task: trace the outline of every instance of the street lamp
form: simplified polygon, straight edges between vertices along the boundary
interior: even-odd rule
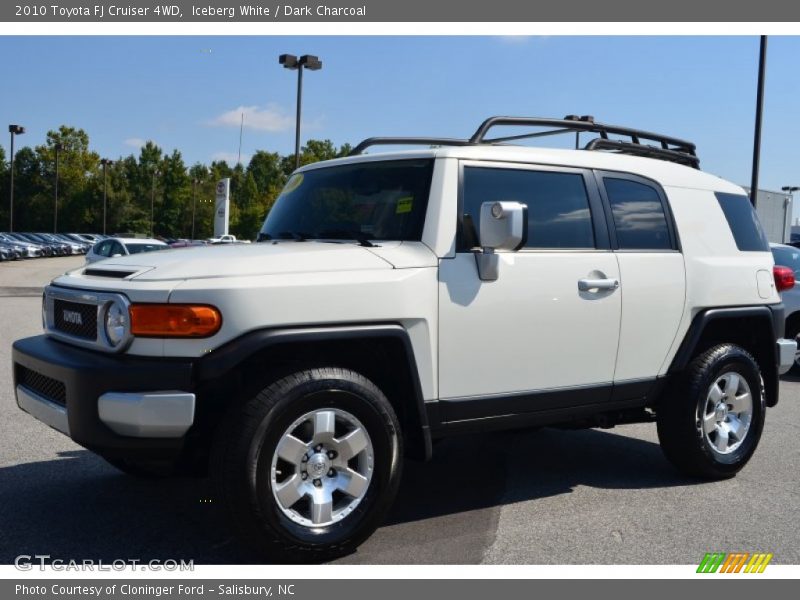
[[[295,55],[283,54],[279,56],[279,63],[289,70],[297,70],[298,74],[297,95],[296,120],[295,157],[295,170],[300,166],[300,133],[301,113],[302,91],[302,75],[305,68],[313,71],[322,69],[322,63],[317,56],[309,55],[303,55],[298,59]]]
[[[103,235],[107,234],[106,233],[107,201],[107,167],[113,165],[113,161],[108,159],[104,158],[100,160],[103,170]]]
[[[156,177],[161,174],[158,169],[154,169],[152,177],[151,202],[150,229],[150,236],[152,239],[154,232],[154,199],[155,195]]]
[[[14,196],[14,143],[15,135],[20,135],[25,133],[25,128],[15,124],[13,124],[8,127],[11,139],[10,144],[10,201],[9,224],[9,232],[13,232],[13,218]]]
[[[59,143],[54,144],[55,156],[55,171],[54,194],[54,233],[57,233],[58,202],[59,167],[59,154],[64,148],[63,144]]]
[[[195,240],[195,225],[196,203],[196,189],[198,181],[196,178],[192,180],[192,217],[191,236],[191,240]]]

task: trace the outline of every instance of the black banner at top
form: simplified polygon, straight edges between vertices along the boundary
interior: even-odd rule
[[[354,22],[783,22],[800,21],[800,3],[783,0],[762,0],[748,3],[725,0],[671,0],[667,2],[651,2],[640,0],[573,0],[569,2],[554,2],[550,0],[437,0],[323,0],[319,1],[299,0],[195,0],[164,0],[160,2],[136,0],[13,0],[0,4],[0,21],[7,22]]]

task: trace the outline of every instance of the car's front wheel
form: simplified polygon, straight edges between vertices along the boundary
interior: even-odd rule
[[[387,512],[397,492],[401,470],[402,442],[397,417],[385,395],[370,381],[358,373],[340,368],[314,368],[296,372],[267,386],[231,414],[217,434],[212,457],[212,471],[219,495],[235,528],[244,541],[279,560],[321,560],[351,551],[375,530]]]

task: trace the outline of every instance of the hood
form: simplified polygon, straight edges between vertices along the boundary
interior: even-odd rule
[[[235,244],[165,250],[103,260],[87,265],[83,270],[83,276],[114,277],[138,281],[157,281],[315,272],[345,271],[394,268],[392,264],[363,247],[352,244],[338,244],[334,243],[281,241],[277,243]]]

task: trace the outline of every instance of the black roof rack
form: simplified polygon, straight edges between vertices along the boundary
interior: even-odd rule
[[[595,138],[586,144],[584,150],[603,150],[647,157],[670,161],[699,169],[699,161],[694,144],[678,138],[631,128],[597,123],[592,116],[569,115],[562,119],[496,116],[486,119],[469,139],[410,137],[375,137],[364,140],[351,151],[351,155],[361,154],[366,148],[376,145],[437,145],[458,146],[507,143],[514,141],[561,134],[586,132],[599,134],[600,138]],[[487,134],[493,128],[499,126],[521,126],[546,128],[545,130],[508,136],[488,138]],[[627,137],[630,141],[610,139],[609,135]]]

